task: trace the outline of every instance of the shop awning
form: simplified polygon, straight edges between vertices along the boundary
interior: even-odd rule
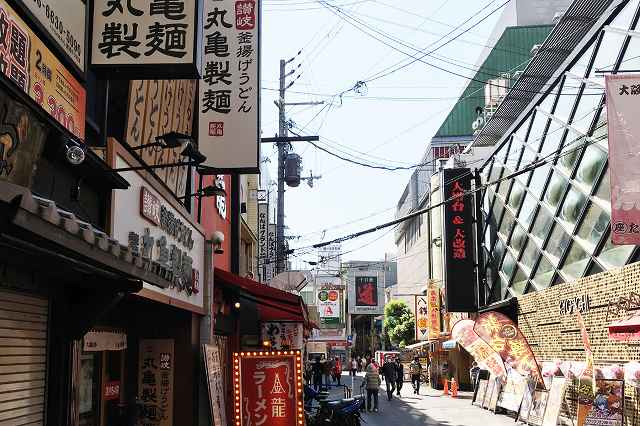
[[[309,323],[305,305],[300,296],[280,290],[247,278],[243,278],[235,274],[216,268],[214,272],[215,278],[215,285],[223,285],[239,289],[241,297],[248,298],[256,304],[261,321],[284,321],[301,322],[307,325]]]
[[[406,349],[410,350],[420,348],[424,346],[429,345],[430,341],[423,341],[411,345],[405,346],[405,350]]]
[[[168,287],[171,283],[165,278],[166,270],[155,264],[132,254],[126,244],[122,244],[86,222],[77,219],[75,215],[57,207],[53,201],[33,195],[27,188],[6,182],[0,182],[0,253],[7,256],[12,256],[16,262],[22,262],[27,266],[36,258],[41,268],[49,268],[53,271],[67,274],[69,281],[77,274],[80,283],[86,286],[94,286],[101,290],[108,290],[105,286],[108,282],[109,289],[120,292],[138,292],[142,286],[142,281],[163,288]]]
[[[613,340],[626,342],[633,341],[640,341],[640,312],[624,319],[615,321],[608,325],[608,330],[609,338]]]

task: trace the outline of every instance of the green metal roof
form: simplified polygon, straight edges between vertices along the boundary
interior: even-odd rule
[[[485,102],[484,95],[484,87],[487,80],[500,77],[501,73],[513,73],[524,69],[531,58],[530,51],[533,46],[542,43],[552,29],[554,25],[537,25],[529,26],[507,27],[495,45],[458,100],[436,133],[435,137],[469,136],[473,135],[472,123],[476,117],[476,106],[484,107]]]

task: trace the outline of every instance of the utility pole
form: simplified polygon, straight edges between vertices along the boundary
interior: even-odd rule
[[[319,140],[317,136],[290,138],[288,138],[288,128],[286,118],[285,107],[290,104],[285,103],[285,98],[286,90],[294,83],[286,84],[286,78],[295,72],[293,70],[288,73],[286,71],[286,65],[295,59],[295,57],[288,60],[280,59],[279,99],[276,105],[279,110],[279,130],[278,135],[275,141],[278,151],[278,181],[276,227],[276,274],[285,271],[285,262],[286,260],[284,230],[285,230],[284,219],[285,169],[285,162],[290,146],[291,141]],[[299,102],[294,105],[319,105],[325,102]],[[269,141],[263,137],[262,142]]]

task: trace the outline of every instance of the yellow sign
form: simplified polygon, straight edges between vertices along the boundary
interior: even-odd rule
[[[429,339],[437,339],[440,334],[440,290],[437,286],[433,285],[429,285],[427,292],[428,311],[429,327]]]
[[[23,20],[19,18],[15,11],[8,6],[5,0],[0,0],[0,71],[23,91],[29,95],[44,110],[64,127],[81,140],[85,139],[85,120],[86,94],[85,90],[80,84],[36,35],[31,30]]]

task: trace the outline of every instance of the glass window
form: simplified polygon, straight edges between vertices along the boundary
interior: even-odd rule
[[[559,223],[556,223],[553,228],[552,232],[546,246],[546,250],[549,255],[552,256],[550,259],[553,263],[557,265],[564,252],[568,246],[572,238],[567,234]]]
[[[527,133],[530,123],[532,115],[531,115],[521,122],[522,123],[518,129],[517,131],[516,129],[515,135],[520,139],[515,141],[516,145],[520,143],[520,141],[525,141],[526,139]]]
[[[573,134],[569,133],[565,142],[562,153],[557,164],[569,175],[571,175],[574,168],[577,160],[582,149],[579,149],[580,144],[584,142],[585,138],[573,139],[568,138]]]
[[[506,200],[509,187],[510,187],[510,181],[508,180],[502,181],[498,189],[498,195],[499,193],[502,197],[502,199]]]
[[[560,219],[565,221],[568,229],[573,229],[582,210],[587,200],[587,198],[583,192],[574,186],[570,190],[565,199],[560,214]]]
[[[492,217],[489,219],[494,223],[498,224],[501,217],[502,212],[504,209],[504,205],[501,200],[496,197],[492,210]]]
[[[544,114],[537,112],[534,118],[533,125],[529,134],[527,141],[528,145],[532,147],[533,150],[538,151],[545,127],[549,119]],[[541,108],[547,112],[550,112],[550,109],[546,109],[542,107]],[[524,165],[528,163],[523,162]]]
[[[508,205],[515,211],[519,208],[525,193],[524,187],[516,180],[514,180],[509,197]]]
[[[598,50],[594,66],[590,73],[593,76],[595,70],[610,70],[614,66],[625,36],[624,35],[605,31],[604,36]]]
[[[536,286],[539,290],[549,287],[553,278],[555,271],[553,266],[545,256],[542,256],[539,264],[537,268],[536,273],[533,279]]]
[[[596,111],[602,99],[603,88],[592,88],[586,87],[581,97],[575,114],[571,123],[571,125],[584,134],[588,133]],[[575,137],[575,133],[571,134]]]
[[[571,79],[567,79],[563,86],[562,91],[558,98],[558,101],[555,108],[553,113],[556,117],[565,122],[568,122],[571,111],[576,99],[577,90],[574,83]]]
[[[531,180],[529,184],[529,189],[536,198],[539,199],[541,198],[543,192],[550,167],[549,163],[544,165],[536,168],[533,172]]]
[[[503,170],[502,166],[500,162],[496,160],[494,160],[491,169],[489,181],[494,181],[500,178],[502,174]]]
[[[564,134],[564,127],[560,124],[556,122],[552,121],[550,125],[542,147],[541,152],[542,156],[546,156],[557,151],[560,145],[562,138]]]
[[[592,250],[600,240],[601,237],[606,230],[610,220],[610,215],[596,204],[592,202],[588,208],[588,209],[577,233],[577,237],[586,243],[585,245]]]
[[[624,58],[620,66],[620,69],[624,70],[635,69],[633,70],[640,68],[640,39],[636,37],[631,37],[630,43],[626,50]]]
[[[507,252],[505,256],[504,260],[502,264],[501,271],[507,278],[510,278],[514,271],[516,267],[516,263],[515,258],[510,254],[512,253]]]
[[[610,25],[626,29],[630,27],[632,17],[638,3],[638,0],[631,0],[625,7],[614,19]]]
[[[613,245],[611,241],[610,234],[607,238],[606,243],[598,257],[603,264],[611,268],[619,267],[625,265],[635,246],[633,245]]]
[[[520,158],[520,162],[518,166],[518,168],[523,168],[531,163],[536,159],[537,155],[535,151],[530,147],[526,145],[523,145],[522,150],[522,157]]]
[[[498,238],[495,245],[493,252],[494,258],[496,260],[497,264],[499,264],[505,251],[505,245],[503,241],[499,238]]]
[[[532,232],[540,241],[543,241],[548,234],[551,228],[553,221],[552,215],[549,212],[546,207],[540,205],[538,212]]]
[[[558,86],[557,81],[553,83],[556,85],[549,91],[549,92],[542,101],[540,105],[540,108],[544,111],[548,113],[552,113],[553,104],[555,101],[558,91]]]
[[[539,250],[533,239],[529,239],[523,252],[521,259],[521,263],[525,265],[527,268],[532,269],[539,256]]]
[[[505,238],[508,238],[513,227],[515,222],[515,218],[514,217],[509,211],[505,209],[505,210],[499,231]]]
[[[490,209],[492,199],[493,195],[493,191],[487,189],[484,194],[483,199],[483,206],[482,208],[485,213],[488,213]]]
[[[609,171],[607,170],[601,180],[597,190],[595,194],[596,197],[605,202],[608,203],[610,202],[610,188]]]
[[[577,242],[573,242],[562,267],[561,271],[568,277],[575,279],[582,277],[585,270],[589,262],[590,257]]]
[[[525,198],[518,216],[518,219],[528,228],[532,221],[535,214],[535,209],[537,201],[532,195],[526,192]]]
[[[598,273],[603,272],[603,269],[599,266],[597,262],[592,262],[591,265],[585,275],[585,276],[589,276]]]
[[[519,296],[523,294],[527,286],[528,281],[527,280],[527,275],[519,268],[515,276],[514,275],[513,283],[510,288],[511,292],[516,296]]]
[[[555,171],[551,179],[547,189],[543,200],[553,207],[557,207],[561,200],[564,194],[566,187],[568,183],[567,179],[559,172]]]
[[[520,226],[516,225],[512,234],[510,242],[510,246],[514,248],[516,252],[520,251],[524,245],[526,241],[527,234],[525,230]]]
[[[583,157],[580,162],[576,176],[576,180],[586,186],[590,189],[594,184],[607,159],[607,153],[596,144],[592,144],[587,147]]]

